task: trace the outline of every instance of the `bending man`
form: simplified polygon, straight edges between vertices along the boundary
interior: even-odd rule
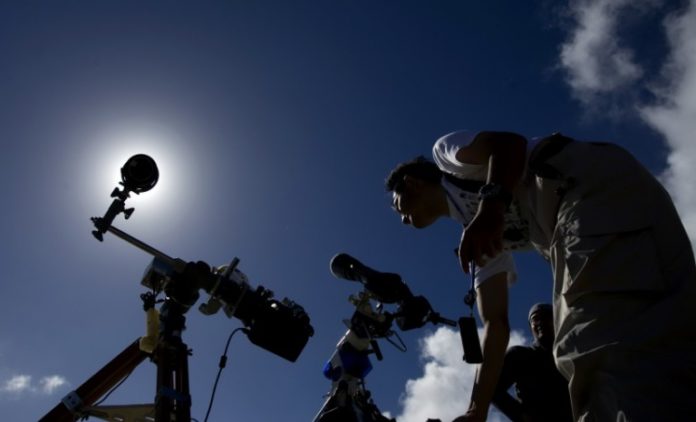
[[[627,152],[614,144],[581,142],[557,134],[531,143],[518,134],[503,132],[454,132],[439,139],[432,150],[435,163],[421,158],[400,165],[388,176],[387,189],[393,192],[393,205],[405,223],[418,228],[427,227],[440,217],[452,217],[464,226],[459,248],[460,265],[468,273],[470,262],[475,262],[479,312],[484,325],[483,348],[484,358],[475,381],[468,413],[456,421],[485,421],[501,369],[509,335],[507,316],[507,284],[516,277],[510,251],[533,247],[549,261],[554,276],[553,303],[555,333],[554,352],[557,366],[568,381],[575,420],[627,420],[631,421],[687,420],[696,413],[696,319],[691,310],[696,302],[696,266],[691,245],[670,198],[658,181]]]

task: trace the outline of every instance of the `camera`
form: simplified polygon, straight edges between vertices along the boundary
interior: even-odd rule
[[[214,314],[222,308],[227,317],[239,319],[245,326],[245,331],[251,343],[292,362],[296,361],[307,342],[314,333],[309,317],[302,307],[289,299],[276,300],[272,291],[262,286],[251,288],[246,275],[236,267],[238,260],[234,259],[233,264],[213,269],[202,261],[184,264],[180,272],[166,262],[155,257],[145,272],[141,284],[157,292],[162,291],[186,311],[199,299],[198,290],[202,289],[211,296],[208,302],[200,305],[199,310],[206,315]]]
[[[150,156],[143,154],[138,154],[129,158],[121,169],[122,183],[125,191],[131,191],[137,194],[148,191],[155,186],[159,178],[159,172],[155,162]]]

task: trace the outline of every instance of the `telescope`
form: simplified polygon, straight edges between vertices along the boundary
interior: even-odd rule
[[[359,282],[363,288],[357,295],[350,295],[349,300],[356,309],[350,319],[346,321],[348,329],[338,342],[336,349],[323,368],[323,375],[332,382],[331,388],[321,408],[313,418],[313,422],[395,422],[395,419],[384,416],[375,403],[370,392],[365,385],[365,379],[373,368],[368,356],[373,353],[379,361],[384,359],[377,339],[385,339],[400,351],[405,353],[406,347],[392,327],[394,322],[403,331],[419,328],[428,323],[456,326],[456,322],[442,317],[434,311],[427,299],[422,296],[415,296],[398,274],[378,271],[367,266],[348,254],[340,253],[333,257],[330,264],[331,273],[338,278]],[[384,309],[384,304],[397,306],[396,312],[389,312]],[[393,341],[391,337],[396,337],[399,343]],[[374,308],[371,302],[379,302]]]
[[[388,317],[396,321],[397,325],[402,331],[406,331],[422,327],[429,322],[435,324],[442,323],[450,325],[451,321],[443,318],[433,310],[426,298],[422,296],[414,296],[407,285],[398,274],[377,271],[367,266],[348,254],[340,253],[333,257],[330,263],[330,271],[336,278],[360,282],[371,298],[382,304],[399,304],[394,314],[386,313]]]
[[[122,212],[127,220],[134,212],[134,208],[126,208],[125,203],[132,193],[139,194],[153,189],[160,176],[155,160],[144,154],[138,154],[129,158],[121,169],[121,188],[117,187],[111,193],[113,201],[103,216],[90,218],[94,225],[93,236],[100,242],[104,240],[104,234],[109,232],[153,256],[151,263],[147,267],[140,283],[151,291],[141,296],[147,316],[147,335],[139,338],[78,388],[67,395],[61,402],[42,418],[41,422],[67,422],[93,416],[108,420],[153,420],[157,422],[190,422],[191,399],[188,382],[188,346],[180,339],[185,327],[185,314],[199,300],[201,291],[209,295],[208,300],[199,306],[200,313],[211,315],[222,309],[227,317],[239,319],[245,325],[242,330],[253,344],[294,363],[314,332],[308,315],[300,305],[287,298],[276,300],[272,291],[262,286],[252,287],[247,276],[238,268],[239,260],[236,256],[228,265],[214,268],[202,261],[187,262],[177,258],[173,258],[113,226],[114,219]],[[96,401],[111,389],[118,385],[148,356],[157,366],[157,392],[154,405],[96,406]],[[158,311],[154,306],[158,303],[162,303]],[[165,298],[156,300],[161,293]]]

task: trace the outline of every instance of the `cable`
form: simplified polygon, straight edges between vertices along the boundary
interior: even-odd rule
[[[217,387],[222,371],[226,367],[228,349],[232,338],[238,331],[243,331],[248,334],[248,329],[243,327],[239,327],[232,331],[227,340],[223,355],[220,357],[219,368],[213,387],[209,404],[204,421],[207,422],[211,411]]]
[[[391,331],[391,334],[385,337],[387,341],[391,344],[398,350],[401,352],[406,352],[407,348],[405,344],[401,338],[396,331]],[[399,341],[400,345],[391,339],[392,336],[395,336]]]

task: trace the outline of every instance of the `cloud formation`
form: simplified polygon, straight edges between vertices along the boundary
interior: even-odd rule
[[[662,27],[666,34],[668,50],[667,59],[657,75],[648,75],[639,65],[640,46],[630,47],[628,37],[618,37],[621,21],[620,16],[628,11],[662,11],[661,2],[654,0],[583,0],[571,2],[570,9],[574,24],[570,30],[568,40],[562,45],[559,60],[573,94],[591,111],[595,107],[601,107],[616,100],[617,96],[634,94],[632,98],[639,98],[640,91],[647,89],[653,97],[650,102],[634,103],[633,109],[644,122],[661,134],[670,150],[665,171],[660,177],[672,196],[693,244],[696,245],[696,186],[691,177],[696,158],[696,60],[696,0],[685,2],[684,7],[664,16]]]
[[[31,389],[31,376],[25,375],[15,375],[9,379],[4,382],[2,387],[0,391],[8,393],[18,394]]]
[[[670,48],[670,55],[661,72],[661,81],[652,89],[658,99],[657,104],[640,107],[640,113],[647,123],[663,135],[671,150],[668,159],[668,167],[662,176],[663,181],[673,197],[693,244],[696,244],[696,186],[693,182],[693,170],[696,163],[696,0],[692,0],[683,12],[667,16],[664,21],[664,27],[667,34]]]
[[[462,359],[462,347],[458,331],[445,327],[441,327],[432,334],[421,339],[421,356],[425,363],[422,376],[416,379],[408,380],[401,398],[402,409],[400,414],[395,418],[400,422],[422,422],[430,418],[438,418],[444,421],[451,420],[465,412],[468,406],[476,369],[475,365],[466,364]],[[510,346],[528,343],[523,334],[514,330],[510,337]],[[496,411],[492,409],[488,421],[495,422],[506,420]]]
[[[58,389],[63,386],[67,384],[67,382],[65,378],[61,376],[57,375],[50,375],[52,376],[43,377],[39,382],[39,390],[45,394],[51,394]]]
[[[571,34],[569,41],[561,46],[560,59],[562,66],[567,70],[567,81],[576,97],[586,104],[596,101],[599,96],[622,89],[636,82],[643,74],[643,69],[634,61],[634,51],[621,44],[617,34],[617,23],[621,15],[626,9],[635,7],[641,3],[652,4],[654,1],[626,0],[585,0],[571,3],[570,12],[576,22],[577,26]]]
[[[42,377],[37,383],[32,383],[32,376],[28,375],[14,375],[0,384],[0,394],[18,396],[26,393],[51,395],[58,389],[69,384],[64,377],[58,375],[54,375]]]

